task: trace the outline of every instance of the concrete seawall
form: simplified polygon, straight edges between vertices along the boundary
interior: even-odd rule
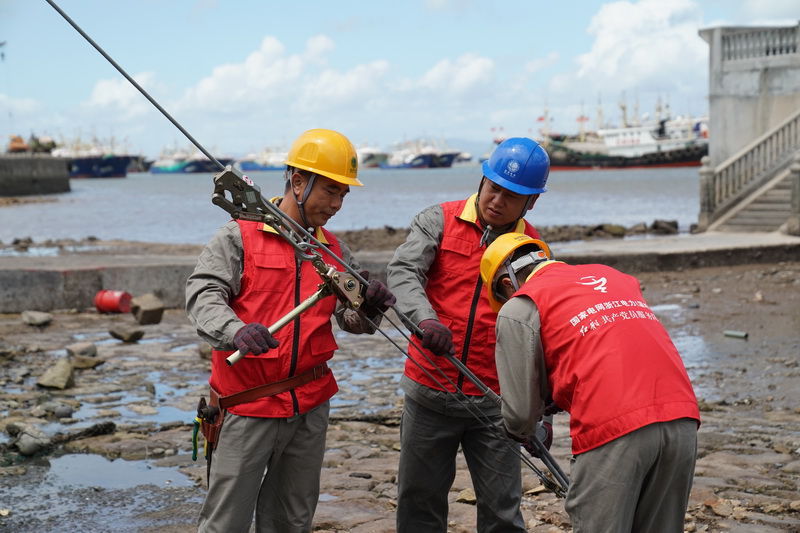
[[[57,158],[44,154],[7,154],[0,157],[0,196],[19,196],[61,193],[70,191],[68,160],[63,158]]]
[[[184,307],[184,284],[195,265],[197,255],[149,255],[117,254],[110,251],[106,254],[71,254],[53,257],[15,256],[0,257],[0,313],[17,313],[25,310],[92,309],[94,295],[101,289],[126,290],[135,296],[150,292],[157,294],[169,308]],[[753,263],[773,263],[783,261],[800,261],[800,238],[777,233],[757,234],[706,233],[695,235],[684,235],[643,239],[605,240],[552,244],[556,258],[572,263],[604,263],[632,274],[649,271],[671,270]],[[363,252],[354,253],[364,267],[379,279],[385,280],[387,263],[393,255],[393,251]]]

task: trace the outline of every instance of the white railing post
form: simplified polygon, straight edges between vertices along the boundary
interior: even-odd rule
[[[698,231],[705,231],[713,220],[712,217],[715,206],[714,168],[710,166],[710,160],[709,156],[703,156],[701,160],[701,167],[699,171],[700,179],[700,211],[698,219]]]

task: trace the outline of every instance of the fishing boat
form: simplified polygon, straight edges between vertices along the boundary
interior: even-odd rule
[[[390,154],[377,147],[368,145],[364,145],[356,148],[356,151],[358,156],[359,168],[377,168],[386,163]]]
[[[286,150],[280,149],[267,148],[258,153],[252,153],[234,162],[234,166],[242,171],[270,171],[283,170],[287,167],[285,163],[288,153]]]
[[[416,168],[444,168],[451,167],[454,161],[461,151],[439,146],[437,144],[422,140],[417,140],[399,144],[390,154],[386,161],[380,164],[380,168],[387,169]]]
[[[48,136],[37,136],[32,134],[26,142],[21,135],[11,135],[6,150],[7,153],[51,153],[56,146],[55,140]]]
[[[580,134],[572,136],[556,134],[542,130],[543,144],[550,156],[552,169],[623,168],[650,167],[699,166],[702,157],[708,154],[708,117],[677,116],[671,119],[668,105],[663,107],[659,100],[653,120],[645,116],[641,123],[637,117],[633,123],[629,122],[625,103],[620,103],[623,125],[619,127],[599,127],[594,131],[584,132],[583,125],[589,118],[582,114],[577,119],[581,127]],[[602,114],[598,110],[598,123],[602,125]]]
[[[132,156],[118,153],[112,148],[107,148],[95,140],[90,143],[85,143],[78,140],[68,143],[64,143],[52,150],[51,156],[68,159],[69,177],[74,178],[102,178],[127,177],[127,171]]]
[[[680,118],[673,120],[663,120],[656,124],[619,128],[601,129],[583,139],[568,138],[553,136],[546,138],[544,144],[550,156],[552,169],[616,168],[651,167],[699,166],[702,157],[708,154],[708,146],[707,119]]]
[[[199,151],[183,151],[178,150],[170,152],[162,152],[162,154],[150,167],[150,172],[154,174],[197,173],[213,173],[219,170],[216,164]],[[216,158],[223,165],[228,165],[233,161],[231,158]]]

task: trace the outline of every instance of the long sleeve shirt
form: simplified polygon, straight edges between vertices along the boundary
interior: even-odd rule
[[[549,389],[540,332],[540,318],[537,306],[530,298],[522,296],[510,299],[501,309],[498,315],[496,326],[496,362],[503,402],[501,412],[508,432],[522,439],[527,438],[534,434],[537,424],[544,410],[545,400],[549,395]]]
[[[397,299],[396,309],[408,317],[410,321],[417,325],[425,319],[439,319],[427,296],[425,288],[428,282],[428,274],[439,252],[445,227],[443,206],[438,204],[425,209],[415,216],[410,226],[410,231],[406,240],[396,251],[387,268],[387,276],[389,287]],[[401,386],[404,392],[416,401],[438,412],[462,417],[469,416],[476,406],[487,414],[500,414],[496,403],[486,396],[470,396],[462,395],[455,399],[452,394],[425,386],[404,375],[401,380]],[[492,242],[503,231],[489,231],[488,242]],[[449,365],[442,357],[440,364]],[[475,276],[479,275],[476,269]],[[469,201],[475,201],[473,197]]]
[[[228,305],[240,291],[244,257],[242,238],[238,223],[234,221],[230,221],[217,231],[200,254],[196,268],[187,280],[186,293],[186,308],[190,320],[196,328],[199,335],[215,349],[226,350],[234,349],[233,338],[237,331],[245,325]],[[339,301],[334,315],[340,328],[351,333],[374,333],[375,329],[360,313],[343,305]],[[339,241],[344,262],[357,271],[362,268],[345,243]],[[381,316],[368,318],[378,323]]]

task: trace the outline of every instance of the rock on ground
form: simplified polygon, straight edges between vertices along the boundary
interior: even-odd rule
[[[167,310],[161,323],[147,326],[147,339],[135,344],[114,341],[107,332],[131,317],[85,313],[57,313],[49,327],[35,330],[21,322],[19,315],[0,315],[0,386],[0,431],[11,422],[37,426],[41,431],[84,426],[114,421],[115,432],[71,441],[43,457],[20,458],[0,439],[0,507],[10,512],[0,516],[0,530],[18,531],[93,530],[172,532],[193,530],[205,490],[205,464],[191,461],[191,421],[198,397],[205,394],[210,362],[200,355],[201,342],[181,310]],[[648,302],[670,331],[690,374],[702,408],[696,475],[685,523],[687,531],[766,533],[800,530],[800,410],[797,405],[797,387],[800,370],[800,262],[649,273],[639,275]],[[337,332],[338,351],[331,364],[341,388],[334,397],[315,530],[327,532],[394,532],[400,410],[402,403],[397,384],[405,360],[382,336],[354,336]],[[49,465],[63,452],[98,453],[119,461],[146,460],[149,469],[166,468],[185,474],[194,483],[186,487],[153,484],[124,489],[81,486],[78,479],[47,493]],[[571,531],[562,500],[541,489],[535,475],[524,469],[523,516],[530,532]],[[75,370],[75,387],[65,390],[37,390],[33,376],[39,376],[67,346],[78,341],[94,342],[103,365]],[[455,480],[450,495],[450,532],[475,531],[475,505],[456,501],[473,488],[463,457],[459,453]],[[565,470],[569,470],[568,418],[557,414],[553,454]],[[54,417],[53,401],[73,407],[72,418],[62,421]],[[748,339],[725,337],[724,330],[748,331]]]

